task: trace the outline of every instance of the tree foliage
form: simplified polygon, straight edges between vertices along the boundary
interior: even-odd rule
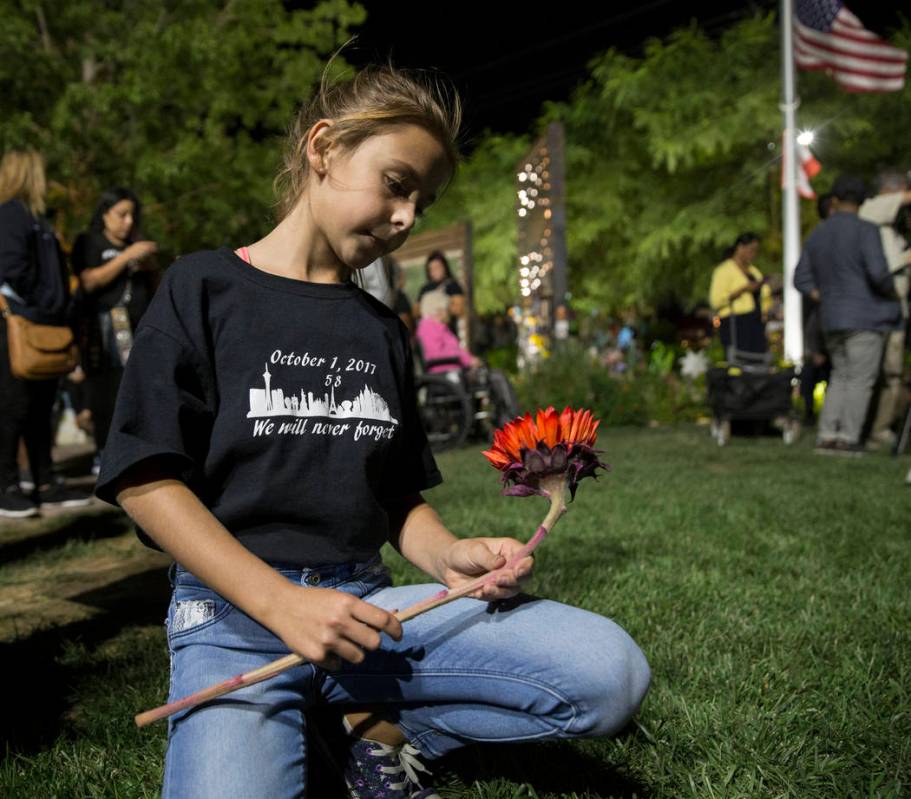
[[[172,252],[183,252],[261,234],[272,216],[272,183],[280,151],[280,139],[297,105],[308,96],[324,68],[326,57],[349,38],[349,28],[364,22],[364,9],[346,0],[323,0],[308,10],[287,11],[280,0],[123,0],[111,3],[76,3],[0,0],[0,112],[0,147],[30,146],[44,152],[54,190],[49,200],[61,210],[61,223],[68,237],[85,224],[100,190],[109,185],[130,185],[146,203],[147,228]]]
[[[635,303],[646,305],[673,296],[686,303],[706,298],[711,270],[740,231],[755,230],[765,241],[760,265],[768,274],[781,270],[779,30],[774,14],[747,18],[713,39],[694,25],[647,44],[640,58],[609,51],[591,62],[589,76],[568,102],[546,104],[539,121],[540,130],[552,119],[565,124],[567,148],[567,225],[571,291],[577,305],[616,308]],[[883,95],[844,94],[826,75],[801,73],[798,86],[802,99],[798,117],[803,127],[818,129],[815,150],[825,169],[815,183],[823,191],[843,169],[869,177],[885,165],[907,163],[906,135],[911,126],[911,89]],[[447,206],[447,213],[484,221],[484,237],[501,243],[514,241],[513,171],[490,172],[497,162],[514,164],[523,138],[491,137],[482,143],[453,194],[462,207]],[[476,263],[507,286],[514,300],[514,249],[490,246]],[[907,23],[891,37],[895,46],[911,47],[911,27]],[[801,213],[805,232],[817,222],[814,204],[804,201]],[[482,292],[477,297],[483,307],[501,302],[502,293]],[[502,198],[507,208],[490,207],[492,197]]]
[[[86,221],[100,190],[107,185],[131,185],[147,203],[147,229],[174,253],[260,236],[273,219],[272,180],[280,154],[280,139],[297,105],[311,93],[328,57],[366,17],[363,8],[347,0],[323,0],[308,10],[288,11],[280,0],[121,0],[104,3],[0,0],[0,149],[28,145],[45,152],[64,235],[69,239]],[[721,252],[742,230],[756,230],[765,242],[760,265],[766,273],[781,270],[779,30],[774,14],[745,19],[714,38],[692,25],[646,45],[640,57],[610,51],[592,60],[588,76],[568,102],[544,104],[536,129],[540,133],[551,120],[562,120],[566,130],[569,283],[576,305],[619,308],[631,303],[650,304],[672,295],[686,302],[703,298]],[[515,167],[533,144],[534,131],[528,137],[487,133],[478,142],[453,185],[422,224],[425,230],[467,219],[474,223],[475,299],[482,312],[515,302]],[[816,153],[825,168],[815,184],[823,191],[842,169],[870,177],[882,166],[908,164],[905,143],[911,124],[911,88],[883,95],[846,95],[826,75],[799,73],[800,125],[817,129]],[[906,21],[890,36],[894,45],[911,49],[911,25]],[[815,222],[815,208],[805,202],[801,213],[806,232]]]

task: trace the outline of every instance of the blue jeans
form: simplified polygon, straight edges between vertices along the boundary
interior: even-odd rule
[[[495,606],[475,599],[460,599],[405,623],[403,640],[395,642],[384,635],[382,646],[358,665],[345,663],[338,672],[328,672],[308,664],[171,717],[163,794],[168,799],[248,799],[304,797],[306,788],[307,749],[305,712],[309,705],[330,703],[339,707],[383,705],[409,741],[431,759],[472,741],[505,742],[606,735],[620,730],[637,710],[649,686],[650,672],[645,657],[627,633],[608,618],[554,602],[523,596]],[[171,701],[289,654],[281,640],[178,566],[172,576],[174,590],[167,621],[171,664]],[[392,587],[387,571],[378,557],[370,562],[301,570],[277,569],[293,582],[347,591],[385,609],[403,609],[441,589],[435,584]]]

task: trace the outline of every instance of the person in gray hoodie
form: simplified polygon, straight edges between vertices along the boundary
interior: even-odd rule
[[[900,326],[902,317],[892,275],[886,260],[877,226],[858,217],[858,210],[866,195],[863,180],[848,176],[839,176],[832,190],[838,201],[838,210],[813,230],[806,242],[794,275],[794,285],[802,293],[819,302],[821,325],[831,360],[832,373],[817,433],[817,452],[856,455],[865,452],[860,438],[872,391],[878,376],[886,335]]]

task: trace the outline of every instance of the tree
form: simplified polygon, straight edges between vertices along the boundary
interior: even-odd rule
[[[711,271],[739,232],[752,229],[763,237],[762,269],[769,274],[781,270],[780,191],[779,31],[774,14],[746,18],[714,39],[694,26],[676,31],[663,41],[650,40],[640,58],[611,51],[591,61],[589,77],[566,103],[546,103],[537,126],[540,131],[553,119],[565,123],[567,148],[567,225],[571,291],[577,305],[618,309],[632,303],[653,304],[671,295],[686,303],[706,298]],[[824,75],[800,73],[800,121],[820,130],[816,151],[825,168],[816,187],[823,191],[843,169],[871,177],[880,167],[907,159],[905,143],[911,124],[911,87],[886,95],[848,95]],[[489,137],[481,142],[445,206],[447,220],[463,215],[482,225],[490,245],[477,261],[477,300],[482,310],[516,300],[513,167],[528,141],[509,137]],[[911,26],[906,22],[891,38],[896,47],[911,47]],[[806,232],[816,223],[815,206],[804,201],[802,217]],[[503,164],[498,175],[487,172]]]
[[[130,185],[146,203],[147,230],[176,253],[260,236],[272,216],[272,180],[278,164],[282,135],[295,110],[319,79],[326,57],[349,38],[349,29],[365,20],[363,8],[346,0],[324,0],[309,10],[287,11],[279,0],[122,0],[116,3],[58,3],[0,0],[0,97],[0,147],[29,146],[44,152],[52,185],[51,203],[59,207],[66,238],[86,223],[100,190],[109,185]]]

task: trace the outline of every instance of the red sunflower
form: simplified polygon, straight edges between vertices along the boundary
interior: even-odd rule
[[[551,405],[545,410],[538,410],[534,418],[529,412],[495,431],[492,449],[482,452],[494,467],[503,472],[503,481],[508,485],[502,493],[515,496],[549,495],[549,489],[541,484],[547,478],[563,476],[573,498],[580,479],[596,476],[597,468],[609,469],[597,457],[598,451],[594,449],[599,421],[594,419],[589,410],[581,409],[574,411],[567,406],[559,415]]]

